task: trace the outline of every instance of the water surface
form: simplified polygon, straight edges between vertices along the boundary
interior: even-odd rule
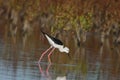
[[[39,38],[34,36],[28,37],[19,37],[13,36],[15,37],[7,36],[3,34],[0,35],[0,80],[57,80],[58,78],[62,78],[68,80],[120,80],[120,55],[119,50],[120,52],[120,48],[119,46],[115,47],[110,41],[107,45],[107,42],[105,42],[103,46],[99,45],[99,35],[95,35],[88,33],[87,38],[87,40],[85,44],[78,47],[75,43],[74,38],[73,40],[74,37],[69,36],[66,38],[61,38],[64,42],[70,49],[70,54],[71,58],[68,57],[67,54],[63,53],[61,53],[56,49],[53,53],[51,57],[52,63],[51,65],[49,64],[47,59],[47,55],[43,58],[41,63],[38,64],[39,57],[40,57],[42,52],[44,52],[48,47],[49,49],[49,45],[47,41],[44,37]]]

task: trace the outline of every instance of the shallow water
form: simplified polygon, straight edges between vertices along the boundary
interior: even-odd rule
[[[86,43],[82,46],[78,47],[79,46],[75,45],[73,37],[69,37],[65,39],[63,38],[61,38],[61,40],[63,39],[64,43],[70,48],[70,54],[71,58],[69,58],[67,54],[63,53],[61,53],[57,50],[54,51],[51,57],[52,63],[51,65],[48,63],[47,56],[44,56],[41,63],[38,64],[39,56],[40,58],[41,53],[45,51],[49,46],[48,42],[42,37],[43,38],[31,37],[12,37],[8,36],[6,37],[5,35],[1,34],[0,37],[0,80],[58,80],[58,78],[62,78],[62,80],[120,80],[120,61],[119,54],[120,56],[119,50],[120,52],[120,46],[116,47],[111,44],[111,41],[108,45],[106,41],[103,46],[100,46],[99,43],[99,37],[98,35],[94,35],[88,34]]]

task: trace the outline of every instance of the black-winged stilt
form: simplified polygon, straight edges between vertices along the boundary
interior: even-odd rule
[[[53,37],[42,31],[41,31],[48,41],[51,46],[50,45],[50,49],[49,47],[45,52],[43,52],[38,62],[41,62],[42,57],[51,49],[53,49],[49,52],[48,57],[48,59],[51,64],[50,56],[55,49],[55,48],[59,49],[60,53],[61,52],[69,53],[69,48],[64,46],[64,45],[60,40],[55,38],[56,37]],[[69,55],[69,54],[68,53],[68,55]]]

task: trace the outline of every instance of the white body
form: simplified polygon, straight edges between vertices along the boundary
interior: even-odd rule
[[[69,48],[65,47],[62,45],[57,44],[49,37],[45,34],[46,37],[51,46],[52,46],[59,49],[60,52],[64,52],[69,53]]]

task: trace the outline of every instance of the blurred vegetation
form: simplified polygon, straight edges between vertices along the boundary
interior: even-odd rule
[[[94,0],[74,0],[34,0],[36,1],[30,0],[0,0],[0,5],[1,11],[4,6],[7,14],[3,16],[9,15],[9,11],[14,10],[19,14],[23,13],[24,14],[23,17],[29,21],[33,21],[34,22],[39,19],[36,18],[40,18],[40,21],[44,14],[47,22],[43,22],[39,25],[46,24],[48,25],[43,27],[48,27],[48,30],[49,28],[51,32],[55,32],[57,30],[64,30],[68,31],[69,30],[73,30],[73,31],[78,29],[79,26],[83,31],[88,31],[92,29],[97,26],[97,27],[102,28],[100,27],[104,28],[112,26],[114,23],[118,23],[119,26],[120,24],[120,19],[119,21],[120,15],[120,9],[119,11],[120,5],[120,1],[118,0],[102,0],[98,1]],[[0,16],[2,16],[1,13]],[[52,17],[49,16],[53,15],[52,16]],[[20,17],[19,15],[18,17]]]
[[[4,19],[9,21],[12,18],[8,16],[10,15],[9,14],[14,15],[14,16],[13,20],[16,16],[11,12],[13,11],[18,14],[17,16],[19,20],[16,21],[18,21],[17,24],[18,24],[16,29],[20,29],[24,27],[22,26],[25,25],[29,26],[29,24],[33,24],[38,22],[38,24],[37,25],[33,25],[31,26],[30,31],[34,31],[35,30],[38,31],[36,26],[41,27],[39,28],[44,28],[48,30],[52,33],[56,33],[58,30],[61,31],[71,31],[76,32],[77,37],[79,38],[79,32],[82,30],[84,32],[91,31],[97,29],[99,29],[105,31],[110,28],[114,26],[117,26],[117,30],[119,30],[120,28],[120,1],[118,0],[0,0],[0,16],[1,20],[0,21]],[[81,62],[81,64],[78,64],[78,67],[74,67],[78,70],[82,70],[80,71],[84,74],[82,75],[86,75],[87,69],[87,68],[86,64],[82,64],[87,62]],[[0,33],[2,30],[3,29],[0,29]],[[23,32],[26,33],[27,31],[27,30]],[[24,25],[19,25],[19,24],[23,24]],[[70,35],[70,37],[72,36],[74,35]],[[4,26],[0,26],[1,27],[3,27]],[[23,28],[26,29],[26,28],[27,27]],[[31,29],[35,29],[33,30],[31,30]],[[8,18],[5,17],[7,16]],[[9,27],[8,25],[7,27]],[[85,36],[84,34],[83,36]],[[30,38],[29,40],[31,40]],[[81,39],[77,39],[79,40]],[[24,19],[21,19],[22,18]]]
[[[80,20],[82,29],[87,30],[87,31],[91,29],[92,23],[92,13],[88,13],[85,17],[85,15],[81,15],[79,19]]]

